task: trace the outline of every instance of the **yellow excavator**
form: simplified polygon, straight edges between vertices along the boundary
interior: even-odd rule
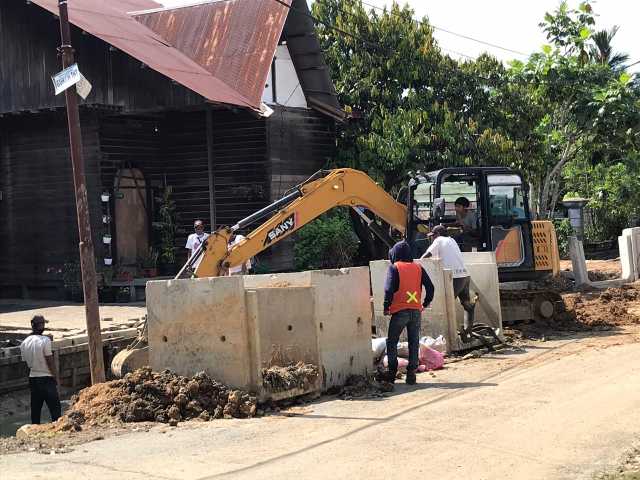
[[[466,214],[471,216],[473,225],[468,235],[454,235],[461,245],[463,251],[496,251],[500,282],[537,280],[546,276],[557,275],[559,270],[559,256],[555,231],[550,221],[531,221],[527,188],[519,172],[503,167],[454,167],[432,172],[411,174],[408,184],[401,189],[397,201],[363,172],[347,168],[321,171],[291,190],[282,198],[230,227],[223,227],[214,232],[189,260],[176,278],[188,276],[204,277],[225,275],[229,268],[243,265],[247,260],[285,238],[332,208],[340,206],[353,208],[378,237],[390,246],[396,239],[405,238],[413,247],[417,259],[427,248],[427,234],[434,225],[456,223],[455,202],[464,197],[468,205]],[[245,239],[229,247],[232,235],[259,221],[264,222],[246,235]],[[389,225],[391,232],[387,232],[372,216],[374,215]]]
[[[527,186],[519,172],[503,167],[453,167],[426,173],[409,173],[409,180],[395,199],[366,174],[360,171],[346,168],[320,171],[289,191],[280,199],[230,227],[223,227],[212,233],[178,273],[177,278],[223,276],[233,267],[244,265],[249,259],[282,240],[333,207],[351,207],[378,238],[390,247],[397,239],[405,238],[414,249],[414,258],[419,258],[428,246],[428,233],[435,225],[457,223],[456,203],[462,198],[466,199],[466,213],[472,220],[465,232],[451,228],[463,251],[495,251],[500,282],[513,285],[515,290],[501,290],[501,306],[504,322],[552,317],[559,297],[553,291],[528,288],[530,282],[559,274],[559,253],[553,224],[548,221],[533,221],[530,214]],[[144,330],[138,345],[120,353],[114,359],[111,370],[119,376],[144,363],[146,341]],[[263,222],[240,241],[231,245],[233,234],[259,222]]]

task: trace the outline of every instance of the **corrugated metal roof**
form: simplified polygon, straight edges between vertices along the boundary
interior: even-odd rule
[[[196,5],[171,9],[153,9],[160,5],[150,0],[68,0],[70,22],[79,28],[101,39],[213,102],[230,104],[259,110],[264,87],[271,64],[288,12],[287,7],[273,0],[213,0]],[[57,15],[58,11],[57,0],[31,0],[36,4]],[[290,4],[291,0],[282,0]]]

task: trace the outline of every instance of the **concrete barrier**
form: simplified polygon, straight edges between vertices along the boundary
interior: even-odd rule
[[[368,267],[315,271],[273,275],[243,276],[149,282],[147,286],[150,365],[156,370],[169,369],[183,375],[191,375],[202,370],[229,385],[261,393],[261,368],[277,365],[282,366],[302,361],[320,366],[323,390],[343,383],[350,374],[365,374],[372,370],[370,288]]]
[[[349,375],[370,373],[373,366],[371,347],[371,316],[369,268],[364,267],[330,270],[307,271],[303,272],[244,276],[245,288],[301,287],[306,286],[313,287],[316,299],[314,316],[317,328],[319,341],[320,363],[323,373],[323,390],[343,384]]]
[[[460,303],[454,297],[451,271],[443,269],[441,261],[432,259],[417,260],[427,272],[435,288],[434,299],[429,308],[423,311],[422,316],[421,335],[436,337],[442,334],[447,341],[447,351],[456,351],[477,344],[462,344],[457,333],[464,320],[464,311]],[[475,322],[485,323],[493,327],[502,329],[498,272],[493,252],[469,252],[462,255],[471,278],[470,292],[472,297],[477,293],[479,298],[475,313]],[[387,335],[389,317],[383,317],[384,281],[389,263],[388,260],[370,262],[371,282],[374,299],[375,324],[379,335],[383,336]]]

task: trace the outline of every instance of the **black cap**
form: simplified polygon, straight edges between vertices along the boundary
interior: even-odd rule
[[[443,225],[436,225],[428,235],[428,237],[433,237],[431,236],[439,235],[446,236],[447,234],[447,228]]]
[[[36,315],[32,317],[31,321],[31,325],[39,324],[40,323],[45,323],[43,324],[50,323],[41,315]]]

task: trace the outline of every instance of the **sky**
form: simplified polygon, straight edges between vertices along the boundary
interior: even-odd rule
[[[528,54],[538,50],[546,41],[538,25],[547,11],[551,11],[559,5],[559,0],[399,0],[401,4],[407,3],[415,10],[417,18],[427,17],[436,29],[435,36],[444,52],[455,58],[476,57],[483,52],[487,52],[504,61],[516,58],[524,60]],[[620,29],[614,40],[614,49],[629,54],[632,63],[640,60],[640,30],[637,25],[640,18],[640,0],[599,0],[591,2],[597,17],[597,29],[608,28],[618,24]],[[195,3],[194,0],[156,0],[168,6]],[[362,0],[363,2],[380,7],[391,5],[393,0]],[[446,32],[446,30],[518,52],[522,54],[487,45]],[[640,63],[630,69],[635,72],[640,72]],[[577,6],[579,1],[569,1],[570,6]]]

